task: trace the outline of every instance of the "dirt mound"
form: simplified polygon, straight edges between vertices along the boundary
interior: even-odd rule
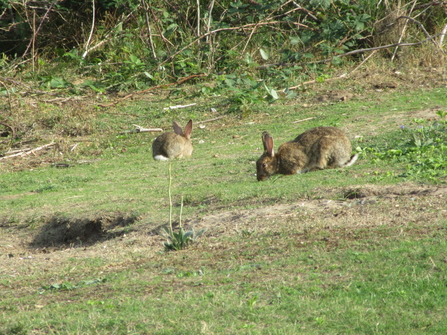
[[[289,203],[272,203],[260,206],[255,202],[243,204],[250,209],[242,209],[240,202],[231,208],[224,209],[219,201],[211,204],[205,213],[187,218],[183,222],[185,229],[207,229],[206,238],[212,241],[219,236],[239,234],[252,231],[261,232],[287,229],[325,227],[351,229],[381,225],[393,225],[404,226],[410,223],[423,226],[427,222],[447,218],[447,211],[444,206],[447,195],[447,186],[417,185],[408,183],[388,186],[372,185],[364,185],[356,187],[314,190],[312,198],[305,197]],[[120,244],[121,239],[134,241],[137,245],[154,246],[154,250],[160,249],[162,239],[157,232],[161,229],[133,214],[116,213],[99,213],[86,217],[70,217],[58,215],[48,218],[43,226],[39,227],[39,232],[22,227],[6,225],[0,226],[4,229],[3,240],[0,235],[0,254],[17,255],[69,248],[81,246],[85,247],[100,248],[107,241]]]
[[[447,215],[445,208],[445,198],[447,194],[447,187],[441,187],[425,185],[401,184],[390,186],[366,185],[344,189],[320,190],[324,197],[316,194],[314,199],[299,199],[292,203],[280,203],[253,209],[239,209],[220,211],[186,221],[187,227],[198,229],[206,228],[208,236],[237,233],[241,231],[271,229],[283,229],[289,224],[305,227],[322,226],[340,227],[369,226],[388,224],[396,225],[407,224],[411,222],[422,222]]]
[[[354,199],[371,197],[375,196],[386,197],[390,197],[410,195],[427,195],[431,193],[438,192],[442,193],[446,191],[446,188],[438,188],[426,186],[403,185],[395,186],[397,185],[386,186],[368,185],[364,185],[360,187],[349,188],[343,191],[343,198],[350,199]]]

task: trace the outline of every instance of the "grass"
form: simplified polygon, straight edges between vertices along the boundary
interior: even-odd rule
[[[428,136],[440,145],[432,149],[443,157],[444,132],[433,133],[431,129],[437,110],[445,110],[445,87],[394,94],[372,92],[346,102],[322,105],[309,95],[307,100],[273,104],[245,117],[229,114],[215,122],[205,123],[205,128],[195,127],[192,135],[195,148],[192,159],[172,161],[172,193],[175,219],[183,199],[183,216],[186,225],[208,224],[208,231],[188,249],[165,253],[157,228],[169,221],[168,162],[153,162],[150,147],[155,134],[119,134],[133,124],[168,127],[173,118],[201,120],[216,117],[207,111],[210,106],[224,107],[217,98],[173,114],[160,111],[166,103],[156,100],[147,108],[147,102],[136,102],[108,112],[98,111],[89,121],[89,135],[63,139],[69,149],[73,143],[79,143],[75,151],[65,150],[43,153],[38,164],[15,168],[13,164],[32,160],[1,161],[3,170],[0,176],[0,283],[2,298],[0,302],[0,334],[309,334],[445,334],[447,329],[446,222],[443,193],[422,193],[434,184],[444,187],[446,181],[443,166],[435,177],[420,172],[429,170],[426,166],[412,171],[407,166],[418,166],[416,160],[433,154],[410,143],[419,126],[426,127]],[[268,129],[275,141],[275,148],[310,127],[332,124],[344,128],[361,156],[357,164],[347,169],[329,170],[289,177],[277,176],[265,182],[256,182],[254,162],[262,152],[260,133]],[[137,218],[129,225],[109,228],[115,235],[100,236],[94,241],[75,240],[60,244],[33,245],[33,239],[58,221],[54,217],[87,218],[92,222],[120,214]],[[346,188],[364,189],[368,185],[379,190],[378,196],[346,200]],[[49,139],[57,128],[39,129],[39,139]],[[395,149],[408,150],[408,154],[395,155]],[[413,193],[404,194],[403,188],[409,184]],[[67,163],[67,168],[57,168],[53,163]],[[299,123],[292,122],[310,117],[314,119]],[[384,193],[387,187],[394,188],[395,192]],[[401,124],[410,129],[403,133]]]
[[[42,289],[42,285],[50,285],[49,278],[39,278],[42,274],[27,276],[28,287],[16,288],[10,287],[14,292],[7,293],[1,304],[3,317],[16,315],[5,332],[21,328],[24,333],[39,333],[47,331],[64,334],[79,333],[106,333],[196,334],[202,332],[262,334],[324,333],[365,334],[390,333],[397,334],[442,333],[446,326],[445,254],[440,254],[438,250],[446,250],[445,224],[443,229],[425,235],[408,227],[403,234],[397,229],[378,228],[359,232],[361,236],[353,236],[346,230],[339,238],[344,240],[340,246],[327,242],[336,239],[340,231],[323,232],[318,230],[311,231],[304,235],[301,229],[262,235],[252,238],[233,237],[226,242],[227,252],[218,254],[203,246],[198,249],[148,257],[142,253],[136,253],[136,258],[121,271],[108,256],[98,259],[73,259],[66,266],[71,282],[58,288]],[[102,280],[77,286],[77,281],[93,279],[93,272],[102,272]],[[383,239],[381,235],[395,232],[398,237],[394,239]]]
[[[225,206],[234,206],[247,200],[262,203],[271,199],[287,201],[311,193],[314,188],[341,186],[370,183],[392,183],[406,179],[397,177],[405,172],[406,160],[394,161],[391,167],[388,160],[365,151],[358,164],[349,169],[329,171],[299,176],[299,183],[290,183],[290,177],[277,176],[265,184],[256,183],[254,163],[261,153],[260,133],[268,127],[275,141],[276,149],[282,142],[292,139],[303,130],[320,125],[332,125],[347,128],[355,148],[370,148],[374,151],[385,153],[411,137],[402,134],[400,127],[406,111],[400,112],[401,117],[394,118],[395,109],[417,110],[425,106],[423,101],[430,101],[432,107],[443,102],[445,91],[440,89],[419,94],[419,100],[412,100],[413,94],[393,96],[376,103],[373,98],[367,101],[371,106],[364,110],[365,100],[324,107],[320,106],[295,113],[296,106],[285,105],[269,107],[266,112],[272,115],[261,117],[254,115],[239,122],[230,116],[203,129],[195,128],[193,134],[195,144],[194,161],[186,160],[173,163],[174,178],[173,193],[178,203],[180,194],[184,196],[185,204],[200,204],[211,198],[220,202]],[[1,191],[3,205],[0,213],[2,217],[43,216],[53,212],[62,212],[74,215],[87,211],[106,210],[136,211],[146,213],[157,221],[161,220],[158,209],[167,207],[167,164],[154,164],[151,158],[150,142],[155,135],[113,135],[114,130],[107,138],[91,139],[102,143],[92,150],[101,149],[101,155],[89,157],[92,162],[88,165],[75,163],[80,158],[69,154],[63,161],[73,165],[67,169],[51,167],[2,174]],[[294,120],[316,117],[305,124],[292,124]],[[88,144],[80,143],[79,151],[88,150]],[[199,174],[199,178],[193,177],[192,171]],[[192,213],[186,205],[185,214]],[[407,118],[407,126],[411,122],[411,118]],[[372,123],[375,129],[368,130]],[[367,165],[371,159],[375,164]],[[431,178],[422,178],[425,182]]]

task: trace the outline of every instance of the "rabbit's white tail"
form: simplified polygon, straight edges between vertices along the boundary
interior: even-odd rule
[[[358,154],[354,154],[356,155],[353,155],[349,161],[344,165],[344,167],[348,167],[352,165],[356,162],[358,158]]]
[[[167,161],[168,159],[168,158],[162,155],[158,155],[154,156],[154,159],[160,161]]]

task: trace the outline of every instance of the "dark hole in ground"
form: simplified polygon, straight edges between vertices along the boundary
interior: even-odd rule
[[[79,217],[57,216],[51,217],[43,227],[40,232],[31,243],[31,247],[51,247],[75,245],[88,245],[116,237],[120,236],[126,232],[125,228],[132,224],[138,220],[138,216],[133,214],[113,213],[104,213],[89,217]]]

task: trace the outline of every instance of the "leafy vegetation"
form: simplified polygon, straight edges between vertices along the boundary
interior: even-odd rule
[[[416,126],[412,128],[401,125],[400,129],[402,133],[402,142],[396,144],[393,149],[383,150],[375,148],[365,148],[364,150],[371,152],[373,157],[377,160],[387,161],[391,163],[397,162],[406,164],[405,172],[395,175],[406,180],[428,180],[434,183],[443,182],[447,174],[447,121],[445,118],[446,114],[443,110],[436,113],[441,119],[433,122],[425,119],[412,119]]]
[[[208,76],[208,81],[214,86],[223,80],[233,89],[243,91],[234,99],[244,108],[256,94],[249,93],[265,85],[270,99],[277,99],[273,89],[286,88],[331,72],[345,62],[343,57],[350,53],[354,56],[348,60],[357,61],[357,55],[387,44],[421,41],[428,38],[428,43],[438,37],[445,20],[445,13],[439,3],[426,0],[400,2],[400,7],[392,1],[366,1],[356,2],[345,0],[330,1],[322,0],[309,1],[301,5],[291,0],[259,1],[207,1],[195,3],[180,1],[155,1],[111,0],[87,3],[83,1],[75,0],[66,2],[41,1],[31,7],[28,2],[11,1],[1,2],[2,15],[1,26],[3,63],[6,75],[20,76],[38,81],[41,89],[64,89],[75,94],[90,90],[100,93],[142,89],[202,73]],[[435,51],[442,58],[441,45]],[[395,57],[396,49],[391,57]]]

